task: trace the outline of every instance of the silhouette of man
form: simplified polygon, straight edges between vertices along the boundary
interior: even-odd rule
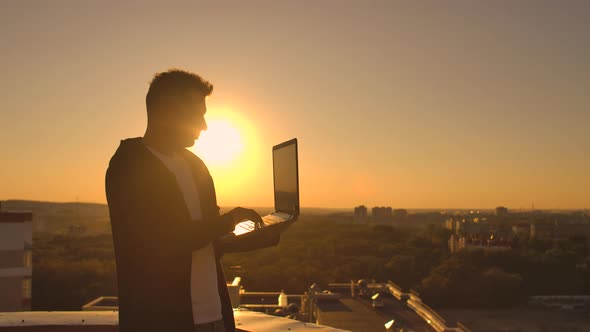
[[[232,232],[236,224],[246,219],[261,222],[260,216],[253,210],[238,207],[220,216],[212,179],[205,164],[185,147],[193,146],[201,131],[208,129],[205,119],[207,96],[211,94],[213,86],[195,74],[179,70],[171,70],[156,75],[151,82],[146,98],[148,124],[144,136],[122,140],[108,167],[105,184],[114,242],[117,268],[119,303],[119,328],[120,332],[135,331],[235,331],[233,313],[220,260],[224,252],[246,251],[273,245],[279,243],[279,232],[275,230],[262,230],[248,237],[234,237]]]

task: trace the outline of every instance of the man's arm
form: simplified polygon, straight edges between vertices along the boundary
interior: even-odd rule
[[[106,175],[106,191],[111,217],[118,224],[115,228],[131,241],[136,240],[138,244],[163,250],[172,249],[180,247],[186,249],[195,250],[203,247],[224,234],[231,232],[234,228],[234,218],[229,215],[224,215],[207,220],[193,221],[188,219],[179,211],[172,215],[160,215],[158,212],[171,210],[164,208],[165,200],[157,199],[153,191],[137,173],[119,165],[115,166],[110,165]]]

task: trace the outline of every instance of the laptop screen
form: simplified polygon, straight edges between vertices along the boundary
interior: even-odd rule
[[[293,139],[273,147],[273,167],[274,181],[275,209],[279,212],[283,212],[299,215],[298,169],[297,140]]]

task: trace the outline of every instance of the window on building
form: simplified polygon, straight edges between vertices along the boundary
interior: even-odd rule
[[[23,261],[23,266],[26,268],[31,268],[32,266],[32,252],[31,250],[27,250],[24,252]]]
[[[25,278],[24,280],[23,278],[22,289],[22,297],[25,298],[31,298],[31,289],[32,285],[31,278]]]

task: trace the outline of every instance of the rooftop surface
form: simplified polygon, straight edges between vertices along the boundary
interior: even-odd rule
[[[70,332],[77,331],[108,332],[117,330],[118,320],[118,311],[88,311],[54,312],[30,311],[32,312],[8,312],[0,313],[0,331],[37,331],[58,332],[65,331]],[[236,326],[239,331],[255,331],[266,332],[296,331],[341,332],[345,330],[289,319],[241,309],[234,310]]]
[[[366,300],[355,298],[343,298],[338,301],[327,301],[318,303],[318,308],[317,317],[319,323],[347,330],[356,331],[385,331],[384,324],[393,319],[397,322],[395,326],[408,328],[418,331],[433,331],[433,329],[427,324],[414,312],[394,299],[385,299],[383,308],[376,309],[372,308],[370,302]]]
[[[378,314],[371,308],[361,303],[354,299],[342,299],[338,301],[328,301],[318,303],[317,318],[319,323],[335,326],[353,331],[384,331],[384,324],[388,321]]]

